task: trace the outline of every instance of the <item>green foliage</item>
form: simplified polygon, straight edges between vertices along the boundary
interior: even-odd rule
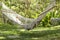
[[[60,26],[55,26],[53,27],[53,26],[51,26],[50,20],[53,16],[54,18],[59,18],[60,17],[60,0],[56,0],[56,5],[58,6],[52,10],[51,10],[51,12],[48,12],[48,14],[46,15],[46,17],[43,19],[42,20],[39,25],[37,25],[37,28],[35,28],[36,29],[30,30],[30,31],[27,31],[23,29],[22,30],[20,28],[19,29],[17,25],[14,25],[11,23],[8,22],[9,24],[7,24],[5,23],[4,25],[0,17],[0,40],[60,40]],[[37,0],[29,0],[30,3],[29,3],[29,5],[27,4],[28,6],[26,6],[26,4],[25,4],[26,0],[2,0],[6,5],[9,6],[12,10],[16,11],[18,13],[21,15],[25,17],[29,17],[29,18],[37,18],[39,15],[47,6],[49,4],[49,0],[38,0],[38,1]],[[37,2],[38,2],[38,5],[37,5]],[[27,7],[29,7],[27,8]],[[40,26],[38,27],[38,26]],[[31,2],[30,1],[31,1]],[[30,6],[29,6],[30,5]],[[1,8],[1,7],[0,7]],[[1,15],[1,14],[0,14]],[[11,24],[12,24],[12,25]],[[49,26],[50,26],[50,27]],[[10,37],[11,36],[11,37]],[[15,38],[14,38],[15,37]]]
[[[32,18],[37,18],[42,11],[43,13],[43,9],[44,11],[45,9],[48,5],[50,2],[50,0],[27,0],[29,1],[25,0],[16,0],[18,1],[14,0],[4,0],[3,2],[12,9],[21,15],[25,17]],[[56,3],[57,7],[52,10],[50,11],[52,12],[48,12],[48,13],[44,19],[42,19],[41,23],[37,26],[45,26],[46,27],[51,26],[50,20],[53,16],[55,18],[60,17],[60,13],[59,15],[60,11],[60,7],[59,9],[60,5],[60,1],[58,0],[56,0]]]
[[[54,40],[60,40],[60,26],[50,27],[38,27],[35,29],[29,31],[18,29],[17,28],[17,27],[12,25],[6,24],[0,24],[0,40],[48,40],[46,39],[51,40],[51,39]]]
[[[0,6],[0,11],[2,8],[2,6]]]

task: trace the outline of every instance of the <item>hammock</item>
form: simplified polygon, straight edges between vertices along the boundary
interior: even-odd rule
[[[38,18],[34,19],[26,18],[18,14],[9,8],[3,3],[2,4],[2,14],[3,14],[10,20],[11,20],[16,23],[23,27],[25,27],[23,28],[30,30],[28,29],[33,29],[36,24],[40,24],[38,23],[46,16],[47,12],[51,10],[51,9],[55,7],[55,2],[53,2],[55,1],[51,2],[51,4],[49,4],[47,8],[40,14]]]

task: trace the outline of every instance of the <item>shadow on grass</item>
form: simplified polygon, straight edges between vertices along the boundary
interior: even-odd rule
[[[2,33],[0,33],[0,37],[5,37],[5,39],[3,40],[43,40],[41,39],[45,40],[46,37],[46,40],[48,39],[47,36],[50,37],[47,35],[52,35],[52,38],[54,35],[57,39],[59,36],[59,40],[60,40],[60,29],[55,30],[51,30],[39,31],[20,31],[16,30],[16,27],[10,27],[12,26],[7,27],[9,26],[5,27],[6,25],[2,27],[0,25],[0,31],[2,31]],[[4,31],[9,31],[5,33],[4,32]],[[43,37],[42,38],[42,39],[39,38]],[[8,32],[9,32],[9,33],[8,34]],[[16,33],[16,34],[15,35],[15,33]]]
[[[58,36],[59,34],[59,37],[60,37],[59,33],[60,35],[60,29],[56,30],[52,30],[40,31],[25,31],[21,32],[23,31],[18,32],[18,33],[15,37],[14,35],[10,35],[11,37],[10,39],[7,34],[5,37],[6,39],[7,40],[9,39],[10,40],[36,40],[31,38],[35,38],[45,37],[45,36],[54,34],[54,36]],[[19,35],[18,36],[18,34],[19,34]],[[52,37],[53,37],[53,36],[52,35]],[[43,39],[44,39],[45,38],[43,38]],[[57,33],[58,33],[58,34],[57,34]]]
[[[26,36],[24,37],[30,37],[28,38],[33,37],[41,37],[52,34],[60,33],[60,29],[56,30],[52,30],[42,31],[31,31],[31,34],[29,31],[28,33],[24,32],[20,32],[20,36],[24,36],[22,37]]]

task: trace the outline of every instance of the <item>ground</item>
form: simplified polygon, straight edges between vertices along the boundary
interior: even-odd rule
[[[60,40],[60,25],[58,26],[56,26],[52,27],[54,26],[50,27],[38,27],[34,29],[29,31],[27,30],[22,29],[10,26],[6,27],[6,25],[2,27],[0,24],[0,40]]]

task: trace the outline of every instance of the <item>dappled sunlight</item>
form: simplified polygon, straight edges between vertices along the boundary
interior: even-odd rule
[[[7,31],[4,31],[4,30],[3,31],[0,29],[0,34],[1,34],[1,36],[3,36],[1,37],[2,40],[2,37],[5,37],[5,39],[14,39],[15,40],[16,39],[16,40],[47,40],[47,39],[58,39],[60,37],[60,29],[58,29],[59,27],[57,27],[55,26],[54,28],[52,27],[51,28],[50,27],[48,27],[49,30],[47,30],[46,28],[43,27],[43,28],[39,28],[39,30],[35,29],[28,31],[23,29],[21,30],[21,29],[20,30],[14,30],[13,28],[11,28],[12,30],[7,30]],[[54,29],[54,28],[56,28],[56,30],[51,30],[52,28]],[[41,30],[41,29],[45,29],[45,30]],[[35,30],[34,32],[33,30]],[[50,29],[49,28],[50,28]],[[44,39],[43,39],[44,38]]]
[[[0,40],[5,39],[5,38],[6,37],[0,36]]]
[[[30,31],[39,31],[50,30],[55,30],[60,29],[60,25],[56,26],[54,26],[48,27],[39,27],[35,28],[32,30]]]
[[[1,34],[17,34],[16,31],[0,31]]]

